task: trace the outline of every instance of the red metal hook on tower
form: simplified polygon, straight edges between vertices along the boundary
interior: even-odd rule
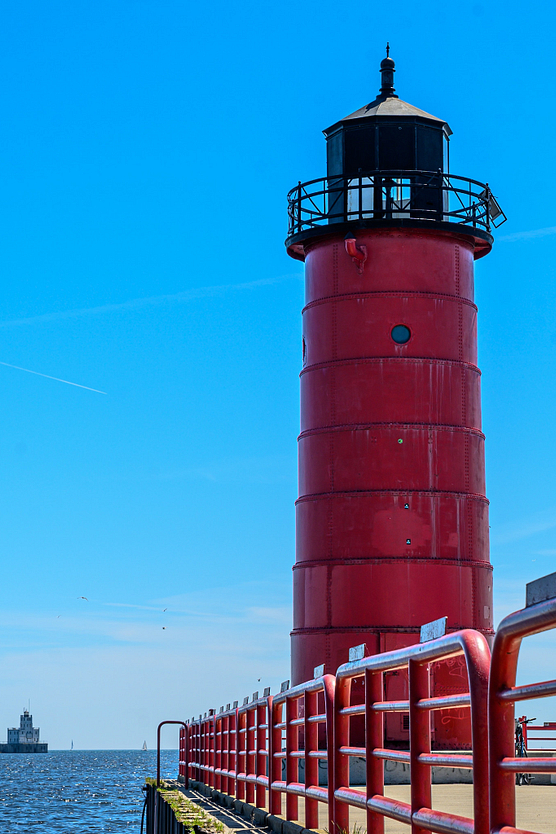
[[[365,263],[367,259],[367,247],[362,244],[357,246],[357,241],[349,232],[344,239],[345,247],[347,254],[352,258],[353,262],[357,265],[359,274],[362,274]]]

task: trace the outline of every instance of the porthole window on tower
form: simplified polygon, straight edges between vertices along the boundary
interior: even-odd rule
[[[408,342],[411,336],[411,331],[407,326],[403,325],[397,325],[393,327],[391,332],[391,336],[394,342],[398,344],[404,344]]]

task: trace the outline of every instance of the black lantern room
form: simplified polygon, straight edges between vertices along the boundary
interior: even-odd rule
[[[449,136],[452,132],[447,122],[429,114],[403,101],[396,95],[393,81],[396,63],[387,55],[380,67],[382,82],[379,94],[375,100],[339,121],[324,131],[327,142],[327,167],[328,177],[354,177],[366,172],[403,170],[408,171],[449,172],[448,155]]]
[[[380,64],[381,86],[379,94],[372,102],[335,123],[324,131],[327,144],[327,176],[297,185],[288,195],[289,233],[286,243],[291,256],[304,260],[306,242],[323,235],[345,233],[352,236],[354,228],[399,227],[445,229],[453,233],[455,224],[475,241],[475,257],[482,257],[492,246],[491,225],[497,227],[505,220],[505,216],[487,184],[452,174],[449,169],[449,138],[452,132],[447,122],[401,100],[394,90],[395,65],[388,52]]]

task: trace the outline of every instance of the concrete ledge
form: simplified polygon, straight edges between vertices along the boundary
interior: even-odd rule
[[[221,794],[222,803],[223,807],[225,807],[229,809],[233,809],[234,797],[230,796],[226,794]]]
[[[192,789],[193,789],[200,793],[207,798],[211,797],[212,791],[209,787],[200,782],[192,782]]]
[[[263,809],[258,808],[254,808],[252,816],[252,820],[255,825],[261,827],[267,827],[268,825],[267,820],[269,816],[268,812]]]
[[[242,802],[243,806],[241,811],[241,815],[249,821],[252,822],[253,820],[253,815],[256,807],[246,802]]]
[[[260,828],[267,828],[275,834],[314,834],[313,830],[305,828],[297,823],[285,820],[282,816],[270,814],[265,810],[221,792],[210,788],[200,782],[193,780],[189,780],[189,788],[210,799],[220,806],[229,810]],[[323,831],[319,834],[328,834]]]
[[[282,825],[282,834],[303,834],[303,832],[310,830],[305,829],[297,823],[291,821],[283,820]]]
[[[248,803],[243,803],[243,807],[241,814],[243,817],[258,827],[267,827],[267,818],[269,815],[267,811]]]
[[[232,806],[232,810],[233,810],[238,814],[243,816],[243,809],[244,805],[243,801],[236,799],[233,802]]]
[[[281,817],[269,814],[267,817],[266,824],[268,828],[276,834],[282,834],[283,822],[285,821]]]
[[[212,798],[212,789],[204,784],[204,783],[193,780],[189,780],[189,785],[190,789],[194,790],[208,798]]]

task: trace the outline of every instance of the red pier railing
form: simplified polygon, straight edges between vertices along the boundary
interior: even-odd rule
[[[516,756],[514,705],[522,701],[556,695],[556,680],[515,685],[520,646],[525,637],[556,628],[556,598],[533,604],[503,619],[497,631],[491,655],[484,637],[471,629],[453,633],[406,648],[352,661],[340,667],[335,676],[316,669],[315,679],[290,689],[288,681],[277,696],[270,696],[270,690],[215,713],[214,709],[187,724],[180,734],[180,774],[186,782],[192,779],[293,822],[299,819],[299,798],[304,802],[304,828],[319,828],[319,807],[326,806],[328,832],[350,831],[349,808],[365,810],[368,834],[383,834],[385,817],[405,823],[419,834],[526,834],[516,827],[515,786],[516,773],[556,773],[556,756]],[[473,775],[473,819],[431,808],[432,767],[471,768]],[[431,748],[431,716],[435,710],[471,709],[472,752],[434,752]],[[431,668],[455,656],[464,657],[469,691],[437,697],[431,695]],[[411,777],[409,804],[385,796],[384,763],[388,761],[409,765]],[[385,748],[385,715],[405,712],[409,717],[409,751]],[[398,671],[408,675],[408,696],[406,700],[386,701],[384,675]],[[350,758],[365,759],[365,788],[358,790],[350,785]],[[529,729],[556,732],[556,722]],[[364,738],[363,746],[353,745],[353,739]]]
[[[367,832],[382,834],[385,816],[430,831],[456,834],[488,834],[488,761],[487,738],[487,693],[490,652],[484,637],[476,631],[465,630],[404,649],[361,659],[341,666],[336,674],[335,725],[335,761],[334,821],[341,831],[349,831],[349,806],[364,808],[367,813]],[[432,766],[473,768],[474,820],[443,813],[431,808]],[[470,707],[473,738],[473,755],[433,753],[431,749],[431,710]],[[430,685],[430,664],[462,654],[465,660],[469,684],[469,693],[431,698]],[[384,796],[384,760],[409,763],[411,774],[411,805]],[[408,712],[410,729],[409,752],[384,748],[384,715],[389,712]],[[407,701],[392,702],[384,699],[384,673],[402,669],[408,670],[409,696]],[[349,787],[349,759],[352,755],[366,759],[366,795]],[[358,715],[365,716],[366,744],[364,748],[350,746],[350,720]],[[364,678],[364,704],[350,705],[351,683],[357,678]]]
[[[551,599],[511,614],[500,623],[494,641],[490,674],[489,697],[489,718],[491,802],[490,821],[493,834],[507,830],[507,834],[515,834],[522,829],[516,829],[515,773],[556,773],[556,757],[516,757],[514,742],[514,704],[517,702],[556,695],[556,680],[516,686],[517,668],[522,639],[556,627],[556,599]]]
[[[527,721],[526,716],[520,716],[519,721],[522,722],[525,748],[528,748],[530,743],[543,742],[542,749],[547,750],[554,750],[556,753],[556,722],[545,722],[541,724],[528,723],[537,719],[530,719]],[[553,734],[548,736],[544,735],[538,735],[538,733],[548,733]],[[550,745],[545,743],[550,741]]]
[[[329,741],[333,736],[333,719],[335,680],[332,675],[323,675],[313,680],[290,689],[285,689],[273,699],[271,710],[271,791],[269,803],[270,814],[280,815],[282,810],[282,794],[286,794],[286,819],[291,820],[298,818],[298,797],[304,798],[305,827],[318,828],[318,803],[326,803],[328,807],[328,831],[334,831],[335,827],[332,813],[330,777],[333,772],[333,746]],[[328,783],[327,787],[319,785],[319,762],[325,760],[328,764],[327,771]],[[299,761],[304,763],[304,783],[299,780]],[[282,767],[285,760],[285,773]]]
[[[259,807],[265,807],[266,801],[266,791],[268,787],[268,764],[270,753],[269,739],[270,735],[268,718],[272,708],[272,699],[269,688],[261,699],[258,692],[254,693],[252,703],[246,698],[242,707],[237,710],[236,751],[237,772],[235,796]]]

